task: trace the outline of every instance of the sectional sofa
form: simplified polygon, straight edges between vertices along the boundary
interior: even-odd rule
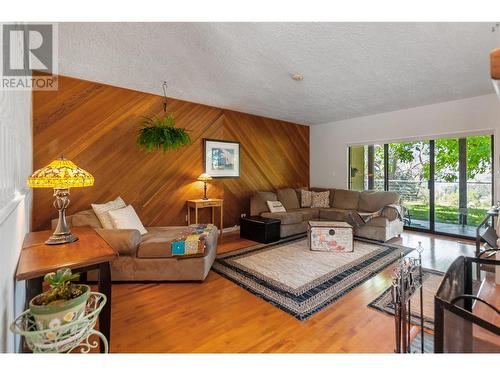
[[[362,192],[342,189],[312,188],[303,188],[299,189],[285,188],[272,192],[257,192],[252,196],[250,204],[250,212],[252,216],[259,216],[279,219],[281,223],[280,230],[280,237],[283,238],[302,233],[307,232],[307,221],[314,220],[347,221],[354,226],[354,236],[361,237],[384,242],[401,234],[403,230],[403,219],[401,215],[401,200],[399,194],[394,192],[378,191],[366,191]],[[309,190],[317,192],[329,191],[329,207],[301,207],[301,190]],[[273,213],[269,212],[267,201],[281,201],[287,212]]]

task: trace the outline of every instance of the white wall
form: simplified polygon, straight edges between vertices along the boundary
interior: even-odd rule
[[[394,141],[426,139],[471,134],[493,134],[495,138],[495,173],[496,197],[500,197],[500,176],[499,172],[500,158],[500,102],[496,94],[492,94],[448,102],[385,113],[314,126],[310,126],[311,186],[347,188],[348,184],[348,146],[359,144],[381,144]]]
[[[18,347],[19,337],[15,337],[10,332],[8,327],[16,315],[22,311],[24,306],[24,283],[15,282],[14,278],[21,246],[25,233],[30,229],[31,195],[30,190],[26,188],[26,179],[32,172],[32,140],[31,117],[31,91],[6,91],[0,90],[0,352],[14,352]]]

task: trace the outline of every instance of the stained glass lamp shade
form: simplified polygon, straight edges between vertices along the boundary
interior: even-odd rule
[[[209,175],[205,173],[202,173],[197,179],[197,181],[200,181],[204,183],[204,200],[208,200],[207,195],[207,181],[213,180],[211,179],[213,178]]]
[[[86,171],[80,168],[70,161],[61,156],[61,158],[53,161],[48,165],[34,172],[28,179],[27,183],[29,187],[36,188],[54,188],[54,206],[59,212],[59,218],[57,227],[53,234],[45,243],[50,245],[67,243],[76,241],[78,239],[75,235],[71,233],[65,217],[65,211],[70,202],[69,197],[71,187],[85,187],[94,185],[94,179],[92,175]]]

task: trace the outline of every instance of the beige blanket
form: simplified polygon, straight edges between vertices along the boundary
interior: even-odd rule
[[[374,218],[382,215],[383,211],[387,208],[392,208],[396,210],[398,216],[396,217],[402,220],[403,218],[402,211],[402,207],[397,204],[390,204],[385,206],[380,210],[373,212],[366,212],[350,211],[347,215],[347,222],[355,227],[359,227],[365,224],[370,220]]]

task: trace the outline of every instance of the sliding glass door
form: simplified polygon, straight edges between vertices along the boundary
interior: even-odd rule
[[[492,204],[492,136],[472,136],[455,139],[439,139],[435,141],[435,231],[443,233],[453,234],[471,237],[475,236],[475,229],[483,219],[488,209]]]
[[[430,152],[429,141],[420,141],[418,142],[412,142],[392,143],[388,145],[388,191],[395,191],[399,193],[405,205],[406,211],[405,224],[410,227],[422,229],[430,229],[429,173],[430,169]]]
[[[486,135],[457,138],[443,138],[432,140],[391,143],[380,145],[372,145],[354,146],[349,148],[350,168],[349,187],[354,190],[386,190],[399,192],[405,207],[405,227],[440,233],[470,237],[475,236],[475,228],[483,219],[493,200],[492,175],[493,136]]]
[[[466,148],[467,156],[466,175],[467,181],[465,185],[466,190],[465,197],[467,204],[467,212],[466,225],[475,229],[482,221],[487,211],[493,203],[493,167],[492,163],[493,157],[493,136],[476,136],[474,137],[467,137],[467,141]]]
[[[460,174],[460,168],[461,164],[459,156],[463,145],[463,139],[437,139],[435,142],[435,167],[434,190],[435,203],[434,216],[434,228],[437,232],[463,234],[458,232],[461,224],[466,216],[466,202],[463,201],[463,194],[461,194],[461,182],[465,181]]]

